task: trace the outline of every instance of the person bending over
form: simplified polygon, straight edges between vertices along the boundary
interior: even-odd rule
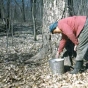
[[[59,33],[57,34],[61,33],[62,35],[62,37],[59,44],[58,50],[56,54],[56,57],[57,59],[65,47],[66,43],[68,40],[69,38],[74,44],[74,52],[75,50],[77,54],[76,57],[76,62],[74,68],[74,70],[69,73],[74,74],[76,74],[80,72],[80,71],[83,67],[83,59],[86,57],[84,57],[87,52],[88,48],[88,21],[87,16],[71,16],[73,17],[68,17],[60,20],[53,23],[49,26],[50,31],[52,34]]]

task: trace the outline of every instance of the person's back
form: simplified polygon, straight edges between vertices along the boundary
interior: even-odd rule
[[[58,25],[59,28],[64,32],[65,29],[67,33],[68,32],[70,31],[68,29],[72,30],[75,34],[77,37],[79,35],[84,26],[86,20],[86,16],[72,16],[74,17],[69,17],[59,20]]]

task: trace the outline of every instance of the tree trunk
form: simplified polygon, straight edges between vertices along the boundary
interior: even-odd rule
[[[34,36],[34,40],[36,41],[37,40],[36,37],[36,21],[35,19],[36,13],[35,14],[36,9],[35,11],[36,5],[35,0],[33,0],[32,5],[32,16],[33,24]]]
[[[1,3],[0,3],[0,18],[1,18]],[[1,2],[1,1],[0,1]]]
[[[26,21],[25,14],[25,7],[24,0],[22,0],[22,10],[23,14],[22,12],[23,16],[23,21],[25,22]]]
[[[1,17],[2,19],[5,18],[5,11],[3,1],[4,0],[0,0],[1,4],[0,2],[1,6]]]
[[[63,1],[59,0],[49,0],[51,1],[47,0],[43,0],[43,32],[42,30],[43,38],[43,47],[40,52],[25,62],[40,60],[38,59],[43,59],[47,57],[50,58],[52,57],[52,51],[54,51],[56,47],[55,45],[56,43],[57,42],[59,41],[56,41],[55,42],[53,45],[50,43],[52,43],[53,39],[51,40],[49,31],[49,27],[50,23],[51,23],[61,18],[62,16],[63,11],[64,9],[64,5],[65,3]],[[55,39],[54,40],[58,39],[54,36]],[[51,45],[54,47],[52,49]]]
[[[7,3],[7,28],[9,28],[10,24],[10,2],[12,1],[8,0]]]

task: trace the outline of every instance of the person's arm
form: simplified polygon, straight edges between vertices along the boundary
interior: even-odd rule
[[[60,54],[62,52],[64,48],[68,38],[67,37],[66,35],[62,34],[62,38],[59,44],[58,51]]]
[[[67,37],[66,35],[62,34],[62,39],[61,39],[58,47],[58,51],[56,53],[56,58],[58,58],[59,57],[61,52],[62,52],[64,48],[68,38]]]

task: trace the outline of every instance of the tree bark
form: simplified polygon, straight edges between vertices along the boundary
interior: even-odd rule
[[[7,3],[7,28],[9,28],[10,24],[10,6],[11,0],[8,0]]]
[[[36,41],[37,40],[36,35],[36,18],[35,20],[36,12],[35,14],[36,9],[35,11],[36,5],[35,0],[33,0],[32,5],[32,16],[33,24],[34,36],[34,40]]]
[[[24,23],[26,21],[25,14],[25,7],[24,0],[22,0],[22,9],[23,19]]]
[[[0,19],[1,17],[1,3],[0,5]],[[0,0],[0,2],[1,2],[1,1]]]
[[[53,45],[51,44],[53,40],[54,39],[49,38],[51,37],[49,31],[49,25],[53,22],[61,18],[62,16],[63,11],[64,9],[64,5],[65,3],[63,1],[59,0],[53,0],[55,1],[51,0],[50,1],[48,0],[43,0],[43,26],[42,30],[44,31],[42,31],[43,37],[43,48],[41,49],[39,53],[38,53],[34,56],[25,62],[40,60],[38,59],[43,59],[47,57],[47,58],[51,58],[52,56],[52,49],[54,51],[56,47],[55,45],[56,43],[57,42],[59,41],[56,41],[55,42]],[[59,6],[59,10],[58,8]]]
[[[1,4],[0,2],[1,6],[0,4],[1,8],[1,18],[4,19],[5,17],[5,10],[3,2],[3,0],[0,0]]]

